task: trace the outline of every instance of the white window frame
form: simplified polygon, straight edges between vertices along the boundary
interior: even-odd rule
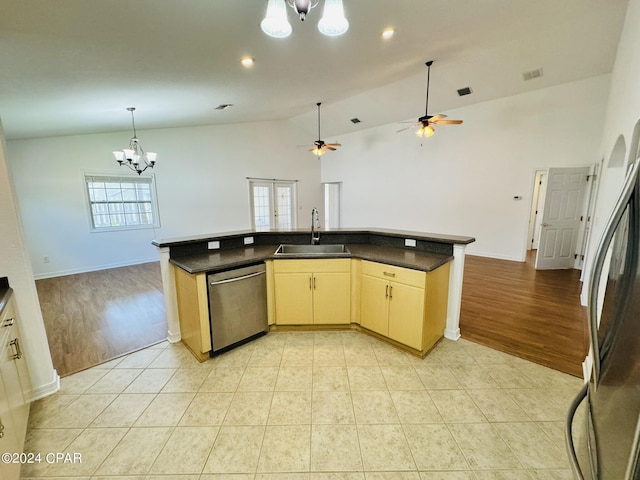
[[[160,225],[160,220],[154,175],[135,175],[83,172],[83,178],[85,197],[87,208],[90,230],[92,233],[99,232],[111,232],[115,231],[149,229],[158,228]],[[152,216],[152,220],[150,223],[116,224],[97,226],[93,206],[101,204],[105,205],[114,204],[119,204],[123,205],[123,211],[125,204],[132,205],[130,204],[150,206],[150,212]],[[90,186],[90,182],[102,183],[123,184],[127,185],[132,184],[140,184],[149,185],[149,189],[150,199],[121,200],[117,201],[101,200],[96,200],[92,198]],[[141,213],[138,206],[137,212],[128,213],[126,212],[119,213],[121,215],[140,215]],[[114,212],[113,214],[114,218],[118,213]]]
[[[295,229],[297,224],[296,212],[297,210],[297,180],[265,179],[247,177],[249,194],[250,208],[250,215],[252,228],[259,231],[274,230],[286,230]],[[269,188],[269,226],[256,226],[256,208],[254,194],[254,187],[259,186]],[[283,187],[291,189],[291,194],[289,210],[286,214],[290,215],[291,220],[289,228],[279,228],[278,223],[278,217],[282,214],[279,210],[276,195],[278,187]]]

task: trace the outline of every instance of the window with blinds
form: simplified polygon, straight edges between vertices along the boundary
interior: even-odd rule
[[[159,219],[155,193],[154,176],[124,176],[120,177],[86,174],[85,181],[90,211],[92,231],[150,228],[159,227]]]

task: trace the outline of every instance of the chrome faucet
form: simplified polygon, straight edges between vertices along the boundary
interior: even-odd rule
[[[321,228],[319,221],[319,213],[317,208],[313,208],[311,214],[311,243],[312,245],[320,243],[320,232],[317,230]]]

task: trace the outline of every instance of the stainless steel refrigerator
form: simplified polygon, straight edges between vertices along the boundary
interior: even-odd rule
[[[568,451],[575,479],[606,480],[640,480],[639,452],[640,432],[640,199],[639,161],[627,173],[622,192],[606,227],[594,260],[590,281],[588,317],[593,366],[590,379],[570,406],[565,431]]]

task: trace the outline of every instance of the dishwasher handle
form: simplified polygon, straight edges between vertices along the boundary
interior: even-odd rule
[[[215,286],[213,285],[218,285],[230,283],[239,281],[254,277],[261,275],[265,275],[266,271],[263,271],[254,273],[242,276],[224,280],[210,282],[210,285]]]

